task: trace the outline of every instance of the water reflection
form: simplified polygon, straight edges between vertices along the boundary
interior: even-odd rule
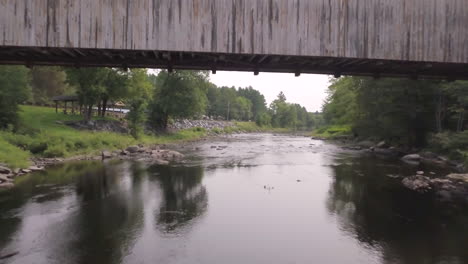
[[[382,263],[468,263],[468,251],[466,247],[468,241],[467,214],[447,212],[432,202],[432,197],[417,195],[403,189],[397,180],[386,177],[387,172],[395,173],[395,169],[390,168],[379,160],[359,157],[338,159],[338,166],[333,166],[335,176],[331,184],[327,201],[327,207],[330,213],[336,215],[341,229],[360,242],[366,247],[370,247],[382,252],[383,256]]]
[[[73,239],[65,238],[66,249],[61,248],[58,252],[64,252],[63,259],[70,259],[70,252],[76,252],[74,263],[119,263],[124,256],[129,254],[135,240],[142,231],[142,225],[144,201],[140,191],[142,182],[141,178],[142,170],[139,164],[122,163],[117,165],[104,165],[97,170],[84,173],[75,182],[77,196],[80,201],[78,210],[66,220],[68,224],[61,232],[68,234],[74,234]]]
[[[149,170],[155,174],[154,179],[158,181],[163,193],[160,207],[158,212],[155,212],[157,225],[163,232],[173,232],[184,226],[193,219],[203,214],[207,210],[208,200],[206,188],[201,184],[204,172],[204,168],[199,166],[191,167],[162,167],[154,167]]]

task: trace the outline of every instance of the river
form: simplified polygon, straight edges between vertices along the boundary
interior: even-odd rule
[[[6,263],[178,263],[236,264],[243,263],[354,263],[358,264],[375,263],[440,263],[449,264],[468,263],[468,213],[435,203],[431,198],[406,191],[394,175],[414,175],[415,168],[405,166],[398,161],[381,159],[346,150],[326,142],[298,136],[265,134],[240,134],[187,144],[177,148],[189,158],[184,164],[172,166],[151,166],[131,161],[79,162],[66,164],[20,178],[16,187],[9,191],[0,193],[0,256],[12,255],[0,261]]]

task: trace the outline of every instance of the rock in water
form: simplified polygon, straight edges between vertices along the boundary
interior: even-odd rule
[[[28,168],[29,170],[34,172],[35,171],[43,171],[44,169],[44,167],[32,166],[31,166]]]
[[[11,180],[8,176],[10,175],[5,175],[7,174],[3,175],[0,175],[0,181],[3,182],[10,182]]]
[[[403,157],[402,156],[402,160],[407,161],[417,162],[420,161],[421,157],[419,154],[411,154],[407,155]]]
[[[174,161],[179,161],[183,159],[184,157],[184,155],[176,151],[170,150],[164,150],[166,151],[162,151],[162,155],[161,155],[165,160]]]
[[[386,142],[384,141],[379,142],[376,146],[378,148],[388,148],[388,146]]]
[[[468,183],[468,174],[449,174],[447,177],[447,178],[455,180],[464,181],[462,182]]]
[[[432,190],[430,178],[424,176],[418,175],[404,178],[402,181],[403,185],[407,188],[421,193],[425,193],[431,190]]]
[[[8,189],[14,187],[14,184],[10,182],[2,182],[4,183],[0,183],[0,188]]]
[[[154,164],[159,165],[168,165],[169,163],[169,161],[159,159],[155,159],[153,162]]]
[[[2,166],[0,166],[0,174],[10,174],[12,172],[9,168]]]
[[[139,147],[137,146],[131,146],[127,148],[126,151],[128,151],[130,153],[135,153],[139,151]]]
[[[102,159],[107,159],[112,157],[112,153],[109,151],[102,151]]]

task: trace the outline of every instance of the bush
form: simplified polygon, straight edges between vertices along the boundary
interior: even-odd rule
[[[61,157],[65,157],[67,153],[65,145],[55,145],[48,148],[48,149],[44,151],[44,157],[49,158]]]
[[[261,114],[257,116],[256,123],[257,125],[262,127],[265,126],[270,126],[271,124],[271,115],[265,112],[266,113],[261,113]]]
[[[25,168],[29,166],[29,159],[30,155],[29,152],[23,150],[11,144],[3,139],[2,138],[0,133],[0,162],[3,163],[12,168]]]
[[[446,132],[431,135],[429,138],[429,145],[430,149],[440,153],[448,155],[450,159],[459,160],[468,160],[468,131],[458,133]]]

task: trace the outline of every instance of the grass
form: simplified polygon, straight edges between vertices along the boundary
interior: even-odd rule
[[[24,168],[29,166],[29,164],[30,152],[22,150],[22,149],[15,146],[6,141],[1,137],[0,138],[0,162],[5,164],[12,168]]]
[[[351,126],[345,125],[334,125],[332,126],[328,126],[317,129],[316,130],[312,132],[311,136],[316,137],[327,139],[331,139],[344,136],[351,135]]]
[[[206,135],[206,130],[197,128],[180,131],[176,133],[155,136],[145,135],[137,141],[129,135],[106,132],[78,131],[59,122],[80,120],[82,116],[65,115],[61,113],[57,114],[53,108],[30,106],[21,106],[20,118],[21,122],[20,128],[16,133],[5,131],[0,132],[0,163],[4,163],[10,167],[15,168],[26,168],[29,164],[29,158],[33,156],[40,157],[67,157],[86,154],[96,154],[105,149],[110,150],[122,149],[134,144],[164,144],[184,140],[194,140],[202,137]]]

